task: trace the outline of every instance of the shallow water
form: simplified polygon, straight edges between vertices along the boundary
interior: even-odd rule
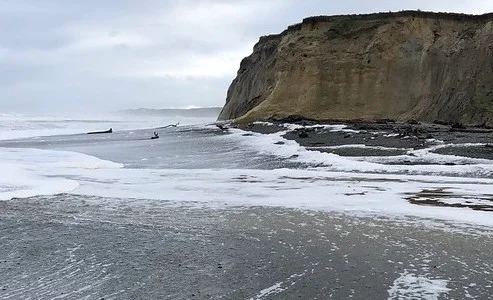
[[[277,299],[465,299],[469,296],[478,299],[488,299],[493,284],[492,245],[488,231],[469,233],[464,227],[448,232],[407,221],[382,218],[357,218],[345,214],[262,207],[225,207],[221,208],[197,207],[192,203],[152,200],[108,198],[63,194],[58,196],[38,197],[0,203],[0,299]]]
[[[114,129],[113,134],[85,135],[94,124],[89,122],[90,126],[77,128],[79,134],[38,136],[0,142],[0,166],[3,173],[0,179],[1,223],[4,262],[0,266],[4,275],[3,298],[63,298],[104,297],[108,299],[127,297],[183,299],[194,297],[201,299],[218,298],[287,299],[299,297],[331,297],[362,299],[370,293],[377,298],[405,296],[438,299],[449,295],[458,299],[471,295],[483,297],[491,287],[491,270],[489,252],[475,252],[490,245],[480,239],[489,241],[493,224],[493,160],[440,154],[443,144],[413,148],[399,144],[399,140],[388,140],[392,155],[362,155],[376,145],[356,145],[359,156],[344,156],[312,150],[284,137],[287,132],[270,130],[267,135],[233,128],[222,130],[207,122],[160,129]],[[326,126],[325,130],[344,133],[344,126]],[[160,133],[160,139],[149,139],[156,130]],[[381,135],[382,142],[395,137]],[[172,120],[159,120],[160,126]],[[180,294],[186,288],[189,294]]]
[[[293,140],[285,140],[283,131],[267,134],[253,133],[235,129],[222,130],[212,124],[198,124],[156,129],[116,130],[110,134],[87,135],[83,134],[37,137],[0,142],[4,169],[15,170],[11,177],[0,182],[3,191],[3,198],[53,194],[59,192],[71,192],[78,195],[181,201],[195,201],[212,206],[223,205],[260,205],[334,211],[351,211],[356,214],[372,213],[396,216],[434,217],[441,220],[490,226],[493,222],[488,212],[493,206],[493,161],[489,160],[438,154],[433,151],[443,148],[443,144],[417,149],[403,149],[407,154],[384,156],[340,156],[330,153],[309,150]],[[344,126],[326,126],[327,131],[344,132]],[[426,190],[442,190],[442,195],[430,197]],[[160,139],[150,139],[154,131],[159,131]],[[364,150],[367,145],[348,145]]]

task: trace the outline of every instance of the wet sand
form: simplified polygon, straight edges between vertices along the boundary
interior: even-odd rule
[[[422,149],[440,145],[449,144],[449,146],[433,150],[434,153],[461,156],[470,158],[493,159],[493,130],[477,128],[454,128],[453,126],[436,124],[379,123],[327,123],[327,125],[347,125],[344,131],[333,131],[318,123],[307,121],[300,121],[293,124],[301,126],[295,130],[290,130],[282,137],[294,141],[310,150],[332,153],[343,156],[392,156],[405,154],[407,149]],[[242,129],[266,134],[286,130],[282,123],[272,123],[268,125],[264,123],[257,123],[239,127]],[[365,145],[370,147],[364,148],[350,147],[338,148],[338,146],[346,146],[348,145]]]
[[[447,280],[448,295],[442,293],[438,299],[491,299],[493,280],[493,241],[490,229],[445,227],[445,231],[422,224],[439,225],[434,220],[390,220],[382,217],[360,218],[335,213],[259,207],[227,207],[215,209],[189,204],[154,201],[60,195],[51,197],[38,197],[0,202],[0,299],[295,299],[387,299],[392,286],[398,287],[399,278],[414,276],[431,280]],[[411,288],[404,288],[391,299],[397,299]],[[423,299],[425,293],[415,290],[410,294]]]
[[[431,298],[426,292],[443,289],[438,283],[445,283],[448,293],[437,291],[438,299],[490,299],[493,292],[493,242],[491,228],[459,227],[453,224],[421,219],[389,219],[381,216],[372,218],[328,212],[320,212],[264,207],[226,207],[215,209],[196,203],[188,203],[59,195],[0,201],[0,299],[297,299],[368,299]],[[493,142],[493,134],[486,132],[457,132],[446,126],[434,125],[435,129],[414,129],[405,124],[397,128],[395,124],[349,124],[353,132],[333,132],[318,126],[289,132],[284,136],[314,150],[354,156],[363,154],[359,148],[329,148],[335,146],[356,144],[387,148],[367,148],[364,155],[401,155],[407,148],[418,149],[432,146],[439,140],[453,144],[476,143],[475,147],[465,146],[437,149],[469,157],[492,158],[493,149],[484,145]],[[3,146],[77,150],[103,158],[121,160],[130,166],[159,165],[184,167],[183,162],[164,157],[162,162],[131,160],[145,144],[129,141],[129,151],[113,151],[121,144],[85,147],[71,142],[46,140],[38,142],[32,140],[3,142]],[[409,196],[409,202],[425,196],[439,201],[448,195],[438,189]],[[280,131],[281,126],[249,125],[248,130],[266,133]],[[196,139],[191,150],[198,151],[211,142],[204,138],[199,147]],[[170,134],[161,142],[172,149],[174,144]],[[266,165],[265,157],[260,162],[252,161],[251,166]],[[221,129],[215,129],[209,134],[226,134]],[[246,164],[233,156],[230,163]],[[158,158],[157,152],[166,152],[159,148],[149,155]],[[445,205],[429,203],[414,203],[418,205]],[[281,163],[273,161],[272,169]],[[176,132],[177,138],[186,133]],[[120,138],[117,132],[112,138]]]

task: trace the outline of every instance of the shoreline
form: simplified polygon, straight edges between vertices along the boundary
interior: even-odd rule
[[[282,121],[256,122],[244,125],[235,125],[238,129],[264,134],[288,131],[282,136],[289,140],[293,140],[307,149],[336,154],[342,156],[359,156],[363,154],[367,156],[392,156],[405,154],[406,149],[423,149],[435,146],[444,146],[432,151],[438,154],[461,156],[468,158],[493,160],[493,130],[486,127],[480,128],[474,126],[468,127],[452,124],[432,124],[413,122],[400,123],[391,121],[381,121],[369,122],[363,121],[343,122],[337,121],[319,122],[311,120],[292,120]],[[349,146],[345,149],[337,148],[345,145],[362,145],[369,146],[363,151],[356,151]],[[326,127],[334,125],[346,126],[337,132]],[[296,129],[289,129],[288,125],[297,125]]]
[[[456,166],[481,163],[493,164],[493,133],[489,131],[438,124],[416,124],[385,122],[326,123],[322,124],[312,121],[303,120],[295,123],[266,122],[258,122],[243,126],[239,126],[240,129],[263,134],[267,134],[283,132],[282,138],[293,141],[310,151],[335,154],[342,157],[355,158],[364,161],[372,161],[382,164],[408,166],[430,165],[445,166]],[[460,197],[442,187],[437,187],[420,191],[414,194],[410,194],[405,198],[411,205],[434,207],[451,207],[489,212],[493,212],[493,198],[491,194],[485,194],[477,199],[469,195],[462,195],[463,200],[449,200]],[[453,158],[455,161],[448,160],[436,161],[420,158],[418,153],[426,153],[421,151],[425,151],[431,155],[435,154]]]
[[[333,174],[320,175],[310,170],[303,175],[297,168],[276,174],[276,170],[210,168],[220,162],[228,166],[234,163],[244,169],[243,151],[228,152],[224,149],[242,149],[236,138],[232,144],[221,136],[229,133],[212,125],[198,131],[171,131],[167,139],[144,143],[127,140],[125,147],[117,132],[108,143],[92,145],[95,154],[118,153],[121,160],[136,159],[132,168],[113,171],[83,169],[74,173],[59,173],[79,179],[86,185],[86,196],[73,193],[0,201],[0,229],[2,240],[0,258],[0,298],[101,298],[110,299],[131,298],[154,299],[328,299],[381,299],[411,296],[421,299],[432,294],[438,298],[462,299],[469,295],[482,299],[489,297],[493,281],[491,227],[440,218],[431,208],[409,204],[401,197],[452,197],[442,191],[416,192],[436,186],[434,182],[420,186],[424,178],[413,177],[403,181],[392,176],[377,176],[361,173],[336,179]],[[312,124],[288,129],[281,124],[265,125],[256,122],[250,129],[267,133],[290,130],[291,138],[307,143],[320,141],[327,144],[351,140],[369,143],[412,141],[421,139],[402,136],[386,136],[391,130],[355,128],[332,132],[335,127]],[[217,153],[216,161],[200,172],[195,164],[186,169],[184,163],[190,160],[186,150],[218,149],[197,157],[196,161],[209,160]],[[389,189],[386,205],[395,205],[396,198],[411,208],[403,214],[379,213],[374,203],[385,198],[385,189]],[[479,196],[471,189],[489,191],[490,180],[485,179],[482,186],[476,185],[480,180],[473,179],[474,185],[462,189],[467,196]],[[464,212],[465,208],[454,210],[461,218],[466,214],[476,221],[481,214],[491,224],[488,212]],[[59,147],[82,149],[78,139],[71,137]],[[438,185],[459,187],[468,183],[453,179]],[[159,161],[150,163],[148,159],[164,155],[163,170],[156,170]],[[312,207],[331,207],[329,202],[334,201],[333,210],[311,209],[304,200],[315,202]],[[362,204],[365,215],[350,209]],[[172,149],[184,158],[179,162],[171,153]],[[454,208],[444,208],[443,215],[449,216]],[[338,211],[337,206],[349,204],[348,210]],[[188,147],[179,148],[187,134]],[[426,213],[420,216],[412,213],[416,209]],[[147,163],[150,169],[136,169]],[[265,166],[267,155],[259,158]],[[365,198],[366,191],[374,193]],[[169,169],[174,162],[177,169]]]

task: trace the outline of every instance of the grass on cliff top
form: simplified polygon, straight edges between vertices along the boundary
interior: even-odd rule
[[[342,19],[334,21],[329,28],[329,32],[336,33],[337,35],[341,35],[347,37],[359,33],[363,31],[375,29],[383,23],[379,20],[371,21],[364,21],[348,18],[346,19]]]
[[[339,20],[333,23],[330,29],[331,30],[337,31],[339,33],[344,34],[342,33],[347,33],[352,31],[358,27],[355,20],[349,19],[341,19],[343,20]]]

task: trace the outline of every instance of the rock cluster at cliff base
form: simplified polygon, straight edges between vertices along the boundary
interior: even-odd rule
[[[396,156],[406,154],[409,149],[422,149],[436,147],[431,152],[439,154],[451,155],[459,157],[478,159],[493,159],[493,129],[481,129],[473,127],[459,128],[450,125],[421,123],[415,124],[392,122],[380,122],[318,123],[313,121],[301,120],[294,123],[283,123],[279,122],[269,123],[256,122],[248,125],[239,125],[240,129],[265,134],[269,134],[273,132],[286,132],[283,137],[289,140],[294,140],[300,145],[309,150],[331,153],[343,156]],[[410,161],[406,163],[404,160],[403,164],[421,164],[422,162]],[[345,130],[333,130],[332,125],[340,126]],[[299,125],[295,130],[286,129],[293,125]]]
[[[234,119],[238,123],[246,123],[259,120],[276,120],[294,116],[316,120],[393,119],[401,122],[410,120],[493,126],[493,13],[479,16],[411,11],[404,12],[346,16],[323,16],[308,18],[277,35],[262,37],[254,47],[253,53],[242,61],[236,77],[229,88],[225,106],[219,116],[220,120]]]

